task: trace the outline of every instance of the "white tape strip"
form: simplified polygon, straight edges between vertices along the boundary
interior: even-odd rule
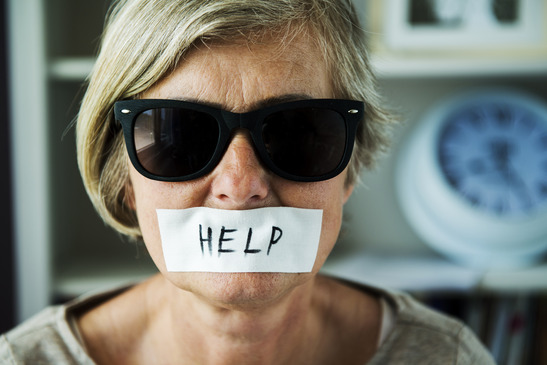
[[[282,207],[276,207],[247,210],[223,210],[201,207],[178,210],[157,209],[163,252],[167,269],[171,272],[284,272],[289,273],[310,272],[314,265],[321,233],[322,210],[317,210]]]

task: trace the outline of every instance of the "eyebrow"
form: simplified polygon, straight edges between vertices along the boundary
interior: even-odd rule
[[[251,111],[287,102],[302,100],[309,100],[314,98],[310,95],[301,93],[303,94],[286,94],[278,96],[270,97],[256,102],[252,104],[248,111]],[[225,106],[219,103],[207,101],[199,99],[193,98],[174,98],[174,100],[179,100],[203,105],[211,107],[218,109],[226,110]]]
[[[313,99],[312,95],[304,94],[286,94],[283,95],[267,98],[259,101],[253,104],[251,110],[263,108],[270,106],[287,102],[302,100],[306,100]]]

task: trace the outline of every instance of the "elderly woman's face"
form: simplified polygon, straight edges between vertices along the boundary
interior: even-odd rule
[[[130,175],[134,196],[135,205],[144,240],[153,259],[164,276],[178,287],[191,291],[211,301],[228,305],[257,304],[274,300],[306,281],[319,270],[334,245],[340,229],[343,205],[351,192],[351,187],[345,186],[346,172],[326,181],[309,183],[289,181],[275,175],[263,166],[254,152],[252,143],[245,131],[239,131],[233,138],[224,156],[212,173],[192,181],[171,183],[150,180],[142,176],[131,166]],[[323,209],[323,222],[318,253],[313,272],[309,274],[263,273],[178,273],[166,271],[161,245],[156,208],[181,209],[200,206],[236,210],[281,206],[319,209]],[[310,98],[333,98],[333,93],[326,67],[318,50],[300,39],[296,39],[282,49],[274,40],[270,45],[218,44],[195,49],[182,60],[180,66],[171,74],[142,95],[146,99],[178,99],[217,104],[224,109],[235,112],[244,112],[252,110],[265,101]]]

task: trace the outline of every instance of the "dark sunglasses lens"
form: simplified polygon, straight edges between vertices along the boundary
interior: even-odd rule
[[[174,108],[158,108],[145,111],[137,116],[134,127],[134,140],[138,160],[145,170],[155,175],[163,177],[181,177],[193,174],[204,168],[211,159],[217,146],[219,135],[219,126],[213,117],[205,113],[186,109]]]
[[[273,113],[264,120],[262,135],[266,148],[273,163],[280,169],[292,175],[303,177],[317,177],[330,173],[338,167],[343,157],[345,148],[347,131],[344,119],[338,112],[329,109],[311,108],[304,108]]]

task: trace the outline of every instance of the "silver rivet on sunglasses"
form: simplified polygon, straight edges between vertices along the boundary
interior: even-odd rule
[[[347,113],[354,114],[358,113],[358,110],[355,109],[351,109],[347,111],[349,112]]]
[[[127,109],[123,109],[122,108],[121,113],[126,114],[132,113],[131,112],[131,110]]]

